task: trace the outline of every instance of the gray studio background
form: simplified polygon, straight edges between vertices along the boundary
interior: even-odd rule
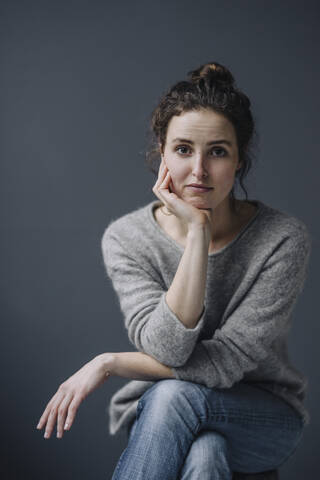
[[[297,452],[280,471],[280,480],[312,478],[318,469],[319,421],[318,343],[319,327],[316,298],[318,254],[319,154],[319,37],[319,6],[317,1],[174,1],[11,1],[0,2],[1,190],[1,359],[2,385],[1,406],[2,420],[1,479],[109,479],[126,444],[126,435],[109,436],[106,408],[111,397],[128,379],[112,377],[81,404],[73,426],[62,438],[45,440],[36,426],[45,406],[62,382],[99,353],[135,350],[127,338],[118,304],[104,269],[100,245],[103,232],[110,221],[157,198],[151,190],[156,179],[145,165],[150,113],[166,89],[177,81],[185,78],[187,71],[209,61],[217,61],[231,68],[237,83],[250,97],[260,136],[258,159],[245,183],[249,196],[299,217],[306,223],[313,237],[313,247],[307,283],[294,312],[289,348],[293,362],[310,379],[306,403],[312,418]],[[237,196],[244,199],[243,192],[238,190]]]

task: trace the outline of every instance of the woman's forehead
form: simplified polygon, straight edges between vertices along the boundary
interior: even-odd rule
[[[191,140],[195,140],[210,137],[210,140],[216,140],[220,138],[225,138],[226,136],[231,140],[233,137],[234,133],[232,124],[223,116],[215,113],[216,112],[185,112],[179,116],[173,116],[168,126],[167,136],[167,140],[172,142],[177,138],[185,138]]]

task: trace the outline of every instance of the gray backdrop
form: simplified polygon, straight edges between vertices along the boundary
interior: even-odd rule
[[[109,479],[127,442],[124,434],[109,436],[106,408],[113,393],[129,380],[113,376],[81,404],[73,426],[60,441],[53,435],[48,441],[36,427],[45,406],[62,382],[100,352],[134,351],[127,338],[117,300],[104,271],[100,243],[103,232],[110,220],[156,199],[151,189],[156,179],[144,164],[149,116],[165,89],[185,77],[187,71],[209,61],[217,61],[231,68],[238,84],[250,97],[260,136],[258,160],[246,182],[249,196],[302,218],[314,238],[308,281],[295,310],[289,345],[293,364],[309,377],[307,404],[312,418],[298,451],[280,471],[281,480],[311,478],[318,469],[317,459],[319,414],[318,354],[319,322],[316,307],[316,278],[319,189],[319,48],[319,4],[315,1],[159,1],[8,1],[0,3],[1,69],[1,301],[3,332],[1,338],[2,389],[1,402],[2,422],[1,479]]]

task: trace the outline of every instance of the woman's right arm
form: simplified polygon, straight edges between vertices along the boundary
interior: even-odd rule
[[[169,307],[187,328],[194,328],[197,324],[203,312],[206,286],[208,255],[208,243],[205,230],[202,226],[198,226],[189,230],[185,249],[174,278],[170,287],[166,295],[166,301]]]
[[[211,235],[211,223],[206,213],[186,202],[170,191],[169,186],[171,179],[170,172],[162,159],[159,171],[158,179],[153,188],[155,195],[183,222],[187,225],[187,235],[186,246],[173,281],[166,295],[166,300],[169,307],[187,328],[194,328],[197,324],[204,310],[204,302],[206,286],[208,257],[208,252]]]
[[[158,179],[162,196],[169,195],[169,201],[164,201],[165,205],[187,223],[188,238],[186,246],[168,286],[155,264],[153,265],[145,254],[145,247],[137,232],[128,220],[111,222],[102,237],[101,245],[106,271],[118,298],[129,340],[138,350],[151,356],[163,364],[171,367],[184,365],[194,348],[204,323],[205,313],[204,301],[206,282],[208,251],[210,241],[211,225],[206,213],[185,202],[173,193],[164,191],[169,177],[164,181],[165,170],[161,172]]]

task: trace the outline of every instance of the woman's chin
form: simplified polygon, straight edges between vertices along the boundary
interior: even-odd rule
[[[186,202],[199,209],[209,209],[211,208],[208,202],[200,199],[185,199]]]
[[[186,195],[181,192],[176,193],[177,192],[172,192],[174,193],[184,201],[199,209],[211,209],[211,207],[210,202],[207,200],[209,199],[201,198],[200,194],[196,195]]]

